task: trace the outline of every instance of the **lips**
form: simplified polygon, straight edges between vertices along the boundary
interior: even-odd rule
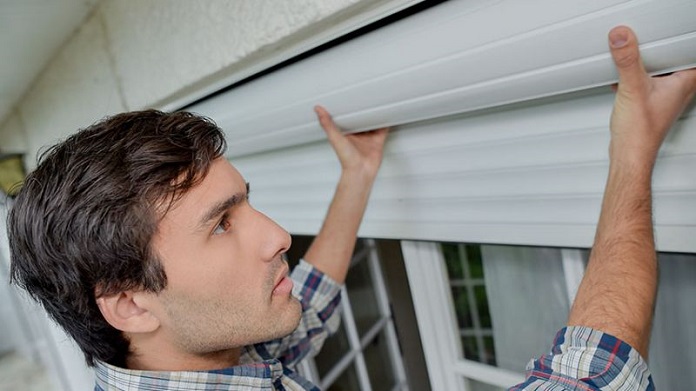
[[[289,269],[286,264],[277,280],[271,295],[288,295],[291,293],[293,286],[292,280],[288,277]]]

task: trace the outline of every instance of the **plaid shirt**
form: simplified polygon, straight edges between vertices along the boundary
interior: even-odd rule
[[[122,369],[99,361],[95,368],[96,380],[95,391],[136,390],[283,390],[291,391],[302,390],[320,390],[291,369],[306,356],[316,354],[322,346],[325,339],[336,331],[340,322],[339,307],[341,286],[303,260],[290,274],[294,284],[293,293],[302,303],[303,312],[300,324],[296,330],[288,336],[280,339],[245,347],[238,366],[212,371],[150,371]]]
[[[540,391],[568,391],[572,390],[583,391],[654,391],[655,387],[647,364],[636,350],[624,342],[612,336],[587,327],[574,326],[562,329],[557,333],[551,353],[530,362],[527,367],[527,377],[526,381],[509,389],[509,391],[531,390]]]

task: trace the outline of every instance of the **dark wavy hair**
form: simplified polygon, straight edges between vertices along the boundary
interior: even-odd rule
[[[186,112],[166,113],[154,110],[119,114],[106,118],[80,131],[42,154],[37,169],[28,175],[9,214],[8,227],[11,255],[11,281],[26,290],[77,343],[84,353],[88,365],[93,366],[96,359],[124,368],[130,345],[123,334],[106,322],[96,304],[96,298],[131,289],[159,292],[166,287],[167,280],[163,267],[151,247],[151,240],[157,229],[158,221],[173,203],[206,176],[212,161],[223,155],[226,145],[223,133],[212,120]]]

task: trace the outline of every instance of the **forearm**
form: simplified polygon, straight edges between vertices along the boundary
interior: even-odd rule
[[[628,159],[614,158],[611,162],[603,204],[594,244],[588,266],[569,317],[568,324],[587,326],[603,331],[625,341],[635,348],[647,359],[647,355],[657,284],[657,264],[653,237],[651,187],[652,159]]]
[[[305,255],[305,260],[338,283],[342,284],[345,280],[357,237],[357,233],[365,211],[374,179],[374,174],[366,173],[356,170],[344,170],[342,173],[322,227]]]

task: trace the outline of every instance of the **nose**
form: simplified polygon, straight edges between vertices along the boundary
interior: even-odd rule
[[[262,228],[259,234],[262,235],[264,246],[263,250],[266,255],[265,260],[272,261],[279,257],[289,249],[292,241],[290,234],[274,221],[264,214],[262,212],[256,211],[263,220]]]

